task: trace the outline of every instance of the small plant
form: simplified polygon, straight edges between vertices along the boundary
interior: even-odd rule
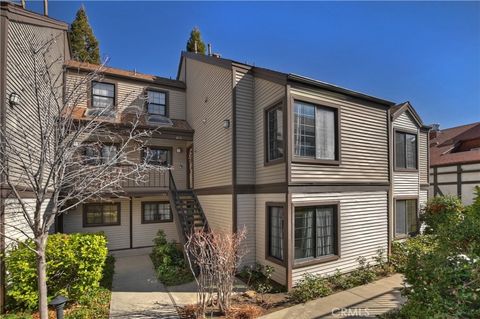
[[[246,304],[238,307],[232,307],[232,308],[227,314],[226,318],[231,319],[253,319],[258,317],[262,315],[264,310],[260,307],[255,305],[250,305]]]
[[[370,264],[365,257],[361,256],[357,258],[357,262],[359,263],[359,267],[349,274],[352,282],[355,286],[366,284],[371,282],[376,279],[376,274],[374,270],[370,265]]]
[[[331,294],[332,290],[328,281],[328,280],[318,275],[314,275],[306,273],[302,278],[297,285],[289,294],[289,298],[295,303],[303,303],[320,297],[324,297]]]
[[[351,276],[347,274],[342,274],[338,268],[335,273],[330,278],[329,276],[328,280],[333,290],[344,290],[352,288],[356,285],[354,283],[351,279]]]
[[[385,250],[383,249],[378,249],[377,251],[377,255],[371,258],[374,260],[375,264],[375,269],[378,275],[381,276],[385,276],[394,273],[395,271],[394,267],[392,265],[388,260],[387,256],[385,256]]]

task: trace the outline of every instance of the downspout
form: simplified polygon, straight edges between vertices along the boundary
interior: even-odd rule
[[[388,238],[387,239],[387,255],[389,259],[392,252],[392,229],[393,197],[394,188],[393,173],[393,152],[392,125],[390,109],[387,109],[387,130],[388,152],[388,172],[389,190],[387,196],[387,234]]]
[[[129,221],[130,243],[130,249],[134,248],[133,247],[133,223],[132,225],[133,219],[133,197],[130,197],[129,204]]]

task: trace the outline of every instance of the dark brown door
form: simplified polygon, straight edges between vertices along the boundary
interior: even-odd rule
[[[193,145],[192,145],[188,147],[186,152],[187,158],[187,188],[189,189],[193,188]]]

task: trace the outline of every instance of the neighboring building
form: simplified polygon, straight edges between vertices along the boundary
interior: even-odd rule
[[[153,176],[143,185],[125,185],[125,198],[86,204],[58,219],[57,230],[67,232],[106,232],[111,250],[127,249],[151,246],[157,231],[162,228],[169,239],[182,242],[192,226],[208,225],[212,229],[230,232],[246,227],[247,231],[245,264],[261,263],[276,268],[272,278],[291,289],[305,273],[328,275],[338,269],[345,273],[358,267],[357,258],[363,256],[370,259],[381,249],[389,251],[391,241],[418,231],[418,209],[426,202],[428,183],[428,129],[409,103],[398,104],[301,76],[269,70],[218,57],[183,52],[181,57],[176,80],[111,68],[102,68],[103,80],[84,85],[87,97],[78,104],[76,114],[80,119],[105,103],[115,105],[110,121],[117,124],[125,123],[125,114],[137,112],[146,118],[144,127],[158,129],[158,133],[148,140],[147,152],[153,152],[160,165],[173,164],[171,174]],[[65,61],[66,93],[83,74],[98,68],[94,65]]]
[[[468,205],[472,203],[474,198],[474,192],[475,186],[480,186],[480,122],[470,124],[441,130],[437,127],[430,132],[430,152],[431,156],[430,161],[430,192],[433,196],[442,195],[455,195],[462,199],[463,204]]]

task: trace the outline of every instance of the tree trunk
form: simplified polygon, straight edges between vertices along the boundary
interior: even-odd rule
[[[48,319],[48,308],[47,281],[46,266],[47,268],[46,259],[46,251],[47,233],[39,238],[38,237],[36,242],[37,258],[37,281],[39,297],[38,302],[40,319]]]

